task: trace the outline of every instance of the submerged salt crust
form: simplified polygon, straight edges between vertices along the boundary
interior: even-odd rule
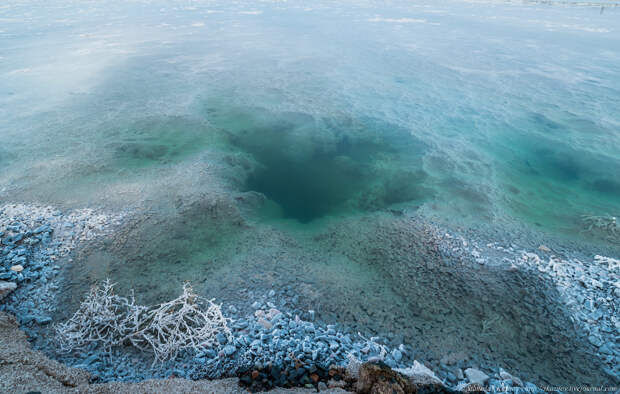
[[[65,208],[103,207],[111,211],[136,212],[116,234],[82,246],[65,272],[72,284],[63,298],[73,307],[91,284],[109,277],[123,289],[135,288],[137,297],[149,304],[172,298],[185,279],[209,297],[232,298],[238,289],[293,283],[302,298],[321,305],[325,318],[397,334],[436,359],[453,350],[484,351],[537,379],[559,383],[568,372],[591,364],[586,349],[561,338],[574,336],[568,316],[552,301],[556,291],[535,279],[494,268],[450,267],[434,247],[443,238],[407,218],[417,212],[452,225],[481,226],[506,223],[612,248],[617,240],[595,231],[583,232],[582,215],[615,216],[620,210],[620,90],[620,41],[617,34],[618,9],[614,7],[443,1],[429,3],[317,2],[309,9],[301,2],[197,2],[190,10],[180,2],[117,2],[78,4],[59,2],[35,6],[24,1],[2,7],[0,82],[0,200],[37,202]],[[532,300],[548,299],[549,307],[537,307]]]

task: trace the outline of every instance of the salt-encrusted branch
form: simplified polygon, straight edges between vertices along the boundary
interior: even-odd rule
[[[189,284],[185,284],[181,296],[171,301],[150,308],[135,304],[133,291],[129,299],[113,294],[113,285],[107,279],[101,287],[93,287],[72,318],[56,327],[56,335],[62,352],[67,352],[88,347],[92,342],[103,346],[106,351],[110,351],[112,347],[125,344],[144,350],[151,349],[155,355],[155,362],[168,360],[176,357],[181,350],[196,350],[217,345],[216,335],[222,333],[230,339],[232,335],[228,327],[229,319],[223,316],[220,305],[196,295]]]

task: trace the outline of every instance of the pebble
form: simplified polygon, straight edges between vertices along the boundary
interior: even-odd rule
[[[599,347],[599,352],[608,355],[612,355],[614,354],[613,351],[612,351],[609,343],[606,343]]]
[[[233,355],[236,351],[237,350],[235,346],[231,345],[226,345],[223,350],[225,354],[229,356]]]
[[[36,315],[35,320],[37,323],[43,325],[48,324],[53,320],[48,316],[37,316]]]
[[[269,330],[273,327],[272,323],[262,318],[259,318],[258,322],[264,329]]]
[[[228,341],[227,336],[222,333],[221,332],[216,335],[216,338],[221,345],[225,345]]]
[[[46,225],[42,225],[33,230],[33,234],[39,234],[45,232],[51,232],[51,228],[49,225],[45,224]]]
[[[601,346],[603,342],[602,343],[601,339],[593,335],[590,335],[588,338],[589,342],[594,345],[594,346],[599,347]]]

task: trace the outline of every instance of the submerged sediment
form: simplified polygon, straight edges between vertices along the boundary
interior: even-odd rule
[[[378,275],[370,285],[379,289],[389,284],[390,298],[403,304],[389,304],[383,296],[373,300],[372,286],[366,292],[331,300],[326,293],[312,293],[320,284],[313,282],[300,284],[292,275],[287,282],[276,276],[272,286],[250,281],[222,297],[224,314],[231,319],[232,338],[223,338],[203,351],[182,353],[177,359],[152,367],[152,356],[117,345],[110,355],[97,345],[63,354],[59,353],[51,334],[50,323],[65,320],[80,301],[79,297],[56,312],[60,300],[67,300],[66,286],[74,247],[110,237],[125,223],[121,215],[110,215],[89,210],[62,212],[49,208],[10,205],[2,208],[2,278],[17,288],[2,300],[1,309],[13,312],[35,346],[67,364],[88,370],[96,381],[139,381],[152,378],[184,377],[194,379],[239,376],[242,383],[256,390],[280,386],[329,386],[331,369],[348,364],[353,360],[385,362],[388,367],[406,369],[424,360],[444,387],[456,390],[474,382],[498,389],[505,385],[532,384],[509,376],[519,375],[540,384],[560,384],[579,374],[589,377],[589,384],[613,384],[617,379],[618,352],[612,335],[618,323],[614,315],[618,261],[598,255],[590,262],[569,255],[560,247],[541,246],[534,250],[496,242],[484,243],[403,213],[361,218],[365,225],[358,228],[353,217],[336,223],[312,238],[324,251],[323,256],[337,256],[346,251],[349,259]],[[261,270],[257,265],[249,267],[262,275],[272,273],[270,265]],[[556,360],[550,370],[544,361]],[[18,272],[13,268],[18,262],[24,268]],[[354,234],[353,227],[365,230]],[[402,330],[403,324],[413,331]]]

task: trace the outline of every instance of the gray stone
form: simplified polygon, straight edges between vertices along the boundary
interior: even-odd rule
[[[499,374],[502,379],[505,380],[510,380],[518,386],[523,386],[523,384],[521,380],[519,378],[515,377],[503,369],[501,367],[499,370]]]
[[[424,365],[420,363],[415,359],[411,367],[403,369],[396,369],[394,370],[408,377],[413,384],[437,384],[441,385],[443,384],[439,378],[428,368]]]
[[[14,283],[0,280],[0,300],[7,296],[8,294],[17,288],[17,285]]]
[[[471,383],[483,385],[488,381],[489,377],[488,375],[487,375],[483,372],[477,369],[473,368],[469,368],[465,370],[465,374],[470,382]]]
[[[258,320],[258,324],[264,328],[264,329],[269,330],[274,326],[268,321],[262,318],[259,318]]]

